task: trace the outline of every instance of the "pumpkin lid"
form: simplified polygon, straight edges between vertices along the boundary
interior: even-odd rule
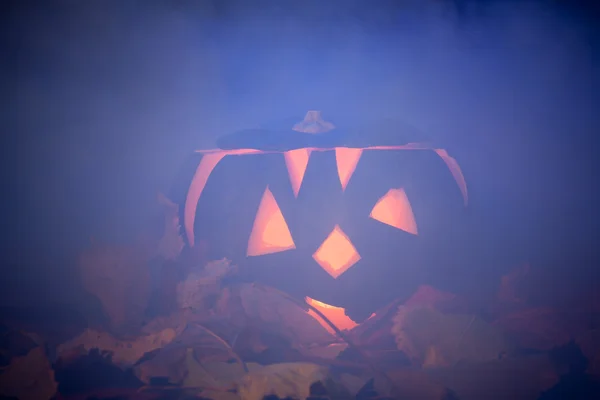
[[[325,119],[320,111],[311,110],[307,112],[304,118],[286,119],[282,122],[268,125],[258,128],[241,130],[223,136],[217,140],[218,147],[225,150],[238,149],[252,149],[278,151],[285,151],[300,148],[309,148],[353,147],[358,148],[372,146],[389,146],[404,145],[410,143],[421,143],[428,140],[423,133],[414,127],[401,121],[390,119],[386,119],[360,124],[348,126],[339,125]],[[298,121],[293,124],[289,121]]]

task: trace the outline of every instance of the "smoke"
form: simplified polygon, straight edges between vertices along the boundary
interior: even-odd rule
[[[597,100],[597,56],[594,32],[571,10],[532,2],[447,2],[415,1],[274,2],[210,1],[177,2],[55,1],[13,9],[14,36],[19,38],[17,94],[19,145],[19,242],[71,250],[81,246],[89,234],[118,240],[130,237],[154,200],[156,191],[166,189],[185,156],[195,148],[212,147],[220,134],[316,109],[342,120],[398,117],[424,130],[461,161],[471,189],[474,210],[495,223],[488,228],[523,241],[542,240],[539,232],[574,232],[592,228],[583,215],[590,197],[585,195],[592,150],[585,142],[598,125],[592,113]],[[544,246],[566,235],[545,236]]]

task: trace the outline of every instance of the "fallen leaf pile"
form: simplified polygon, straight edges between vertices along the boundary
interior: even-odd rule
[[[324,382],[328,376],[328,369],[324,367],[312,364],[304,363],[283,363],[281,364],[269,365],[258,369],[250,373],[243,377],[239,385],[239,395],[242,400],[248,400],[261,399],[265,396],[273,395],[282,398],[293,398],[306,399],[310,394],[310,388],[316,382]]]
[[[575,340],[581,349],[583,353],[588,359],[589,363],[588,368],[589,373],[600,378],[600,329],[594,329],[592,330],[588,330],[579,334]]]
[[[164,228],[163,233],[158,242],[157,249],[157,253],[166,260],[176,260],[181,253],[185,245],[183,238],[181,235],[181,228],[179,214],[179,206],[173,202],[161,193],[158,194],[158,203],[164,207]]]
[[[8,365],[2,367],[0,374],[0,397],[5,396],[9,398],[13,397],[22,400],[31,400],[50,399],[55,393],[57,389],[57,384],[54,378],[54,372],[43,348],[39,346],[32,349],[25,355],[14,357]]]
[[[553,309],[529,306],[518,283],[529,274],[529,267],[520,268],[503,277],[497,301],[489,315],[475,314],[462,297],[422,285],[408,301],[390,303],[361,324],[346,323],[343,308],[329,313],[338,330],[324,325],[312,299],[294,299],[275,289],[258,284],[236,281],[237,267],[225,259],[199,263],[197,253],[185,259],[176,206],[163,196],[158,201],[165,208],[164,229],[154,240],[127,246],[96,245],[82,254],[80,263],[83,285],[100,303],[109,323],[87,328],[55,347],[37,336],[14,331],[5,332],[1,349],[0,396],[46,400],[58,393],[62,399],[113,398],[135,399],[192,398],[227,400],[260,400],[264,398],[319,399],[467,399],[531,399],[556,386],[563,374],[585,365],[589,374],[600,374],[598,333],[570,314]],[[162,272],[153,276],[169,277],[162,295],[174,307],[165,307],[162,313],[149,315],[151,292],[157,290],[149,265],[157,260]],[[552,351],[568,343],[580,350],[579,358],[557,360]],[[533,349],[537,354],[524,354]]]
[[[184,243],[180,233],[178,206],[159,193],[158,204],[164,219],[164,225],[159,235],[143,235],[142,239],[132,244],[101,243],[92,239],[92,246],[81,253],[79,260],[79,267],[84,288],[99,300],[106,315],[110,321],[111,329],[126,334],[135,331],[143,321],[153,288],[150,264],[155,259],[168,261],[176,259],[181,253]]]
[[[501,331],[476,316],[455,314],[451,315],[444,314],[431,307],[414,307],[400,306],[393,320],[394,324],[392,329],[398,349],[404,352],[412,362],[425,367],[452,366],[462,361],[475,362],[482,362],[499,359],[500,355],[513,353],[513,347],[505,338]]]
[[[231,273],[234,268],[228,260],[224,259],[207,263],[204,267],[192,269],[186,279],[177,285],[177,301],[181,309],[188,309],[201,312],[211,308],[215,304],[215,300],[222,294],[222,289],[220,285],[221,280],[226,276]]]
[[[88,354],[91,350],[96,349],[103,353],[109,353],[113,362],[117,365],[126,367],[131,366],[137,362],[144,354],[163,347],[173,341],[179,332],[172,328],[166,328],[154,334],[143,335],[131,340],[124,340],[118,339],[106,332],[100,332],[89,329],[85,330],[82,334],[57,347],[57,353],[59,357],[68,358],[76,357],[79,354]]]
[[[82,253],[79,262],[83,286],[91,294],[98,298],[109,321],[112,330],[125,332],[134,331],[136,326],[140,326],[143,320],[143,316],[151,294],[151,278],[148,263],[150,259],[146,249],[136,247],[98,244],[94,244],[93,247]]]

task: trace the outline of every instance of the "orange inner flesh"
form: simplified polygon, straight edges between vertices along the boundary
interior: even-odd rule
[[[361,259],[359,254],[349,239],[337,224],[334,229],[324,241],[319,248],[312,256],[320,266],[334,278],[338,277]]]
[[[351,148],[341,148],[336,148],[336,160],[338,172],[339,179],[343,190],[345,190],[362,154],[363,149]]]
[[[264,193],[257,212],[248,243],[247,256],[256,256],[289,250],[295,248],[295,244],[293,240],[287,224],[279,207],[268,186]]]
[[[311,148],[299,149],[285,152],[286,162],[294,194],[297,195],[301,185],[309,158],[312,151],[324,151],[335,150],[339,178],[343,189],[345,189],[356,167],[361,155],[364,150],[403,150],[426,149],[435,151],[446,164],[456,181],[461,191],[466,206],[468,200],[466,183],[460,167],[454,158],[450,157],[445,149],[433,149],[425,144],[411,143],[406,145],[396,146],[374,146],[362,148]],[[197,205],[211,173],[217,165],[225,156],[234,155],[280,153],[280,151],[265,151],[253,149],[247,149],[225,150],[215,149],[213,150],[199,150],[198,153],[202,153],[203,157],[196,170],[188,191],[184,208],[184,226],[190,246],[194,247],[194,224]]]
[[[414,235],[418,234],[417,226],[411,206],[404,190],[400,189],[391,189],[381,198],[378,201],[371,212],[370,217],[378,221],[402,230]]]
[[[318,310],[340,330],[349,330],[357,326],[357,323],[345,315],[345,309],[340,307],[332,306],[322,302],[313,299],[309,297],[306,297],[306,302],[310,305]],[[326,329],[331,333],[335,335],[336,331],[320,317],[316,312],[311,309],[307,312],[314,318]]]
[[[307,149],[299,149],[295,150],[289,151],[284,154],[285,160],[293,191],[295,196],[297,197],[308,163],[311,150]]]

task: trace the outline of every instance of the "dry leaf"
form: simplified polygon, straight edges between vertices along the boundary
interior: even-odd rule
[[[554,365],[546,354],[524,357],[508,358],[480,363],[464,363],[448,368],[437,368],[429,369],[425,372],[435,381],[447,386],[454,391],[461,400],[501,399],[522,400],[535,399],[543,391],[553,386],[558,380]]]
[[[154,353],[147,359],[137,364],[134,370],[137,377],[145,383],[149,383],[151,378],[162,377],[168,377],[170,383],[181,384],[188,373],[188,368],[186,363],[190,360],[186,359],[188,350],[194,350],[194,360],[199,364],[214,363],[228,363],[232,360],[236,361],[239,365],[238,369],[243,369],[241,360],[227,342],[205,327],[197,323],[189,323],[174,341]]]
[[[175,330],[178,334],[184,331],[189,323],[200,321],[205,317],[204,315],[182,310],[166,316],[161,316],[153,319],[141,328],[141,333],[145,335],[154,334],[169,328]]]
[[[386,346],[381,346],[382,342],[386,344],[394,340],[392,336],[391,329],[393,325],[393,316],[395,315],[400,304],[400,300],[396,300],[378,310],[374,315],[350,331],[348,335],[352,342],[362,346],[371,347],[388,347]]]
[[[371,378],[370,376],[359,376],[347,373],[342,373],[337,376],[337,380],[347,391],[351,396],[356,397],[360,390],[364,388],[364,387]]]
[[[421,285],[413,295],[405,302],[404,301],[404,306],[413,307],[423,307],[427,306],[431,307],[435,307],[441,304],[457,300],[457,295],[448,292],[444,292],[436,289],[431,286],[427,285]]]
[[[246,373],[242,365],[236,362],[201,362],[196,358],[194,349],[188,348],[186,350],[185,365],[187,373],[183,383],[183,387],[207,387],[227,389],[233,389],[235,385]]]
[[[112,355],[112,362],[119,366],[126,367],[131,366],[137,362],[144,354],[163,347],[172,341],[179,333],[171,328],[167,328],[159,332],[153,334],[141,336],[133,340],[120,340],[105,332],[99,332],[94,330],[88,329],[79,336],[59,346],[57,350],[57,354],[59,358],[69,358],[74,354],[87,354],[93,349],[98,349],[101,353],[106,352]]]
[[[564,345],[581,332],[586,331],[587,319],[579,319],[550,308],[530,308],[503,316],[493,323],[504,331],[521,347],[531,349],[544,350],[548,350],[558,346]]]
[[[447,366],[452,365],[445,357],[441,350],[437,347],[432,345],[427,348],[424,359],[422,365],[423,368],[427,368],[443,366]]]
[[[249,319],[259,322],[261,327],[264,326],[265,330],[278,333],[287,338],[292,345],[303,348],[318,344],[328,344],[338,341],[323,326],[306,311],[292,301],[284,297],[277,291],[270,288],[256,285],[248,284],[241,287],[239,293],[246,315]]]
[[[104,245],[96,244],[81,254],[79,264],[83,285],[87,291],[96,296],[100,301],[104,310],[110,321],[111,329],[115,331],[134,331],[141,326],[151,293],[151,282],[148,264],[150,257],[150,252],[146,247],[118,245]]]
[[[497,359],[501,353],[512,353],[512,347],[500,331],[475,316],[452,314],[444,314],[432,308],[426,307],[415,308],[400,306],[397,313],[393,319],[394,324],[392,330],[398,349],[404,352],[411,360],[419,365],[428,366],[453,365],[460,361],[481,361]]]
[[[55,395],[57,388],[57,384],[54,379],[54,372],[43,348],[41,347],[35,347],[23,356],[14,357],[8,366],[2,367],[0,374],[0,397],[15,397],[21,400],[47,400]]]
[[[164,211],[165,225],[162,237],[159,239],[157,253],[167,260],[175,260],[181,253],[185,244],[182,236],[181,235],[181,228],[179,214],[179,205],[173,202],[160,192],[158,195],[158,203],[164,207]]]
[[[0,346],[0,365],[7,365],[14,357],[26,355],[29,351],[43,344],[43,341],[38,341],[39,339],[25,332],[10,328],[4,325],[0,325],[0,335],[1,339]]]
[[[170,384],[181,384],[187,372],[185,362],[187,349],[184,346],[179,348],[165,349],[159,351],[148,360],[140,362],[134,367],[133,371],[136,377],[145,384],[150,384],[152,379],[157,378],[166,378]]]
[[[457,399],[447,387],[436,382],[428,376],[425,372],[409,369],[397,369],[389,372],[385,373],[394,385],[391,389],[391,394],[393,398],[402,399],[437,400],[444,400]],[[380,390],[378,386],[376,383],[375,387]],[[380,395],[384,395],[388,393],[380,393]]]
[[[246,373],[241,364],[237,363],[199,361],[196,356],[196,352],[192,349],[187,349],[186,352],[185,362],[186,376],[183,382],[183,387],[191,387],[202,388],[201,396],[217,400],[239,399],[239,396],[235,393],[242,380]],[[263,367],[257,364],[249,363],[247,366],[251,373],[262,369]]]
[[[238,388],[238,393],[242,400],[262,400],[264,396],[274,395],[280,398],[290,397],[296,399],[306,399],[310,393],[310,388],[313,383],[320,381],[324,381],[328,375],[328,370],[324,367],[308,363],[283,363],[269,365],[256,371],[251,372],[244,376]]]
[[[223,259],[216,261],[210,262],[200,269],[191,272],[186,279],[177,286],[177,297],[179,306],[184,309],[190,309],[198,311],[205,311],[213,305],[211,300],[207,305],[207,298],[221,294],[221,290],[220,282],[222,278],[231,273],[234,269],[229,260]]]
[[[332,343],[334,344],[319,345],[308,348],[305,354],[325,359],[336,359],[340,354],[342,352],[348,348],[348,343]]]
[[[79,266],[84,288],[99,299],[105,312],[109,319],[111,328],[114,332],[127,333],[135,332],[140,327],[150,300],[152,288],[150,261],[159,257],[165,260],[175,260],[180,254],[184,246],[184,242],[181,236],[178,206],[163,195],[159,194],[158,203],[164,216],[164,226],[160,237],[156,237],[154,232],[145,231],[138,242],[129,244],[102,244],[92,241],[92,246],[80,255]]]
[[[501,283],[497,295],[498,300],[505,303],[523,303],[525,300],[522,293],[524,281],[530,274],[531,269],[528,263],[512,270],[501,278]]]
[[[592,375],[600,378],[600,329],[587,331],[577,336],[576,343],[577,343],[588,360],[588,365],[587,372]]]

